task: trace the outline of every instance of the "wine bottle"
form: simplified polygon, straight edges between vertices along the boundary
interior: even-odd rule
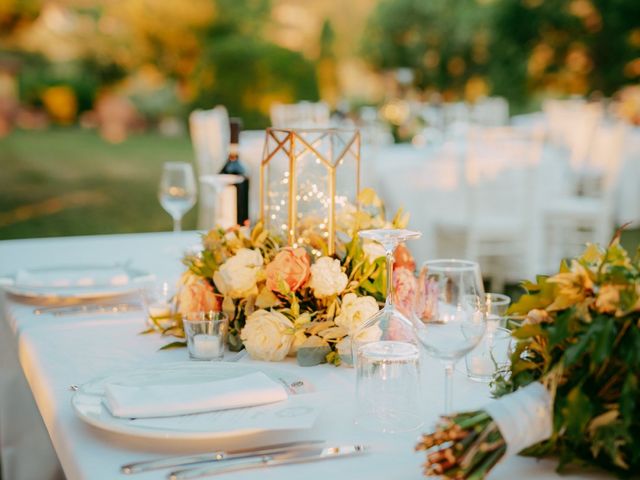
[[[229,174],[244,177],[241,182],[227,187],[223,193],[223,205],[227,215],[233,215],[232,209],[236,211],[234,221],[239,225],[243,225],[249,220],[249,180],[245,168],[240,161],[239,156],[239,138],[242,127],[242,121],[238,118],[230,118],[230,137],[229,152],[227,161],[220,172],[222,174]]]

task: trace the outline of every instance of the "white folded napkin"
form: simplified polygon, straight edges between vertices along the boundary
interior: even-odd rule
[[[260,371],[235,378],[192,384],[184,384],[129,386],[114,384],[105,384],[105,404],[113,416],[133,418],[165,417],[212,411],[254,406],[287,400],[288,396],[284,387]]]

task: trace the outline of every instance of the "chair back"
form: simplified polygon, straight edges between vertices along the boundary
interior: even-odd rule
[[[273,104],[270,110],[271,123],[273,127],[282,128],[301,128],[328,127],[330,123],[330,110],[328,104],[321,102],[314,103],[305,101],[294,104]]]
[[[194,110],[189,117],[189,125],[191,138],[196,160],[198,178],[201,179],[205,176],[217,175],[223,167],[227,157],[230,138],[229,117],[226,109],[223,105],[207,110]],[[215,205],[217,195],[213,187],[200,181],[198,209],[198,229],[207,230],[215,226]]]

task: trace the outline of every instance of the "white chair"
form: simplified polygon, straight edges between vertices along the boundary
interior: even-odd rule
[[[530,275],[535,266],[534,225],[535,204],[532,200],[535,187],[535,170],[539,163],[542,149],[540,140],[529,135],[505,127],[474,129],[469,134],[466,154],[462,169],[460,194],[465,196],[465,213],[459,220],[439,222],[437,230],[439,256],[448,256],[463,253],[466,258],[479,261],[484,275],[490,278],[493,291],[501,291],[506,281],[517,281]],[[458,252],[445,253],[445,247],[455,245],[458,240]]]
[[[616,185],[619,179],[626,133],[626,126],[621,123],[613,125],[601,125],[597,127],[589,146],[588,154],[581,172],[581,191],[577,194],[568,193],[548,199],[542,210],[545,246],[544,267],[548,273],[556,271],[562,259],[578,255],[588,242],[606,245],[614,230]]]
[[[502,97],[486,97],[477,101],[473,106],[471,112],[471,119],[474,124],[487,127],[504,126],[509,123],[509,105],[507,100]]]
[[[272,104],[270,111],[271,123],[273,127],[282,128],[301,128],[328,127],[330,123],[330,110],[328,104],[321,102],[314,103],[305,101],[294,104]]]
[[[581,170],[587,158],[591,141],[597,127],[603,116],[603,110],[601,105],[597,103],[587,103],[582,99],[572,99],[568,100],[546,100],[543,107],[547,120],[549,140],[557,146],[567,149],[569,153],[571,166],[574,171]]]
[[[217,197],[216,191],[210,182],[202,182],[203,177],[211,177],[218,174],[224,165],[228,154],[228,148],[230,136],[229,123],[229,118],[226,108],[221,105],[209,110],[194,110],[189,117],[190,134],[196,158],[197,172],[200,181],[198,209],[198,229],[208,230],[214,227],[216,222],[214,216]]]

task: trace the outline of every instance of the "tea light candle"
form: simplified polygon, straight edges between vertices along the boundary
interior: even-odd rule
[[[193,353],[196,357],[204,359],[213,359],[221,356],[221,342],[219,336],[203,334],[198,334],[193,337]]]
[[[157,319],[160,318],[165,318],[171,316],[171,308],[169,304],[165,303],[156,303],[149,305],[148,310],[150,316]]]

